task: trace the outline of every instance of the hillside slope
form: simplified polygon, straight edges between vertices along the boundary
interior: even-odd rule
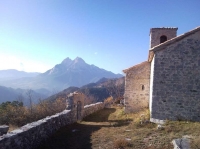
[[[0,86],[0,104],[7,101],[11,101],[11,102],[15,100],[19,101],[23,101],[24,105],[28,105],[29,103],[28,98],[29,98],[27,94],[28,94],[29,91],[31,91],[30,93],[33,103],[38,103],[38,99],[43,99],[49,97],[46,94],[40,93],[36,91],[27,89],[15,89],[2,86]]]
[[[114,79],[103,78],[101,79],[95,83],[90,83],[79,88],[77,87],[71,87],[67,88],[64,90],[58,93],[51,96],[44,100],[49,100],[54,101],[58,98],[60,97],[62,98],[64,97],[65,99],[68,94],[76,91],[84,93],[86,96],[91,97],[92,96],[94,101],[92,102],[98,102],[102,101],[110,96],[113,96],[114,98],[123,97],[124,93],[124,88],[125,78],[123,77]]]

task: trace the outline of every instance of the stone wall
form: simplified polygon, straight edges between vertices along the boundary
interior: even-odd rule
[[[160,38],[163,34],[164,35],[168,38],[166,39],[169,40],[175,37],[176,37],[177,33],[177,29],[179,28],[151,28],[150,33],[150,48],[151,48],[160,44]]]
[[[84,113],[83,117],[85,117],[99,110],[104,108],[104,103],[100,102],[97,103],[84,106]]]
[[[153,89],[152,91],[153,87],[154,75],[154,59],[155,61],[154,56],[151,62],[150,76],[150,89],[149,102],[149,107],[150,113],[152,110],[152,95]]]
[[[74,113],[70,110],[64,110],[63,112],[59,113],[58,113],[54,115],[32,123],[30,123],[20,128],[10,132],[2,136],[0,136],[0,149],[30,149],[37,148],[37,147],[41,142],[45,140],[59,129],[64,126],[76,122],[77,119],[74,119]],[[104,108],[104,103],[98,103],[87,106],[85,106],[84,111],[85,109],[84,116],[85,116]]]
[[[140,64],[132,67],[127,70],[124,70],[125,74],[126,72],[125,83],[125,92],[124,96],[125,102],[125,111],[126,113],[139,111],[140,110],[149,106],[149,91],[150,73],[150,63],[148,62],[144,62]]]
[[[67,96],[66,103],[66,109],[69,110],[73,111],[74,115],[73,115],[74,117],[73,118],[78,120],[82,120],[84,113],[84,102],[87,97],[82,93],[81,93],[73,92],[75,93],[71,93]]]
[[[187,36],[163,48],[158,51],[155,51],[154,60],[155,58],[154,64],[153,76],[152,97],[151,118],[152,122],[155,119],[164,120],[168,119],[173,120],[187,120],[200,121],[200,31],[195,33]]]

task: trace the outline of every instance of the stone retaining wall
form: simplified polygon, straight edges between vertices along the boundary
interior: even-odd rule
[[[10,132],[2,136],[0,136],[0,149],[29,149],[36,148],[41,142],[46,140],[49,136],[56,132],[57,130],[66,125],[71,124],[77,121],[74,117],[74,113],[70,110],[64,110],[64,111],[51,116],[32,123],[30,123],[20,128]],[[101,102],[102,103],[98,103],[90,105],[84,107],[84,111],[83,117],[84,117],[97,111],[104,108],[104,104]]]

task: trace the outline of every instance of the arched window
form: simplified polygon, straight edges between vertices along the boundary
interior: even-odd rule
[[[160,37],[160,43],[162,43],[166,41],[167,41],[167,36],[163,35]]]

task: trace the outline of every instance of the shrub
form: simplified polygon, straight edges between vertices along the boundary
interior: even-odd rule
[[[125,149],[127,147],[131,147],[130,141],[129,143],[127,140],[123,139],[118,139],[120,140],[116,140],[114,143],[114,148],[117,149]]]
[[[42,101],[40,100],[39,104],[35,105],[32,104],[30,108],[23,106],[23,103],[16,101],[11,102],[7,102],[0,104],[0,125],[4,125],[3,124],[18,126],[19,127],[31,122],[36,121],[38,120],[62,111],[65,109],[65,100],[61,98],[57,98],[55,102],[47,101]]]

